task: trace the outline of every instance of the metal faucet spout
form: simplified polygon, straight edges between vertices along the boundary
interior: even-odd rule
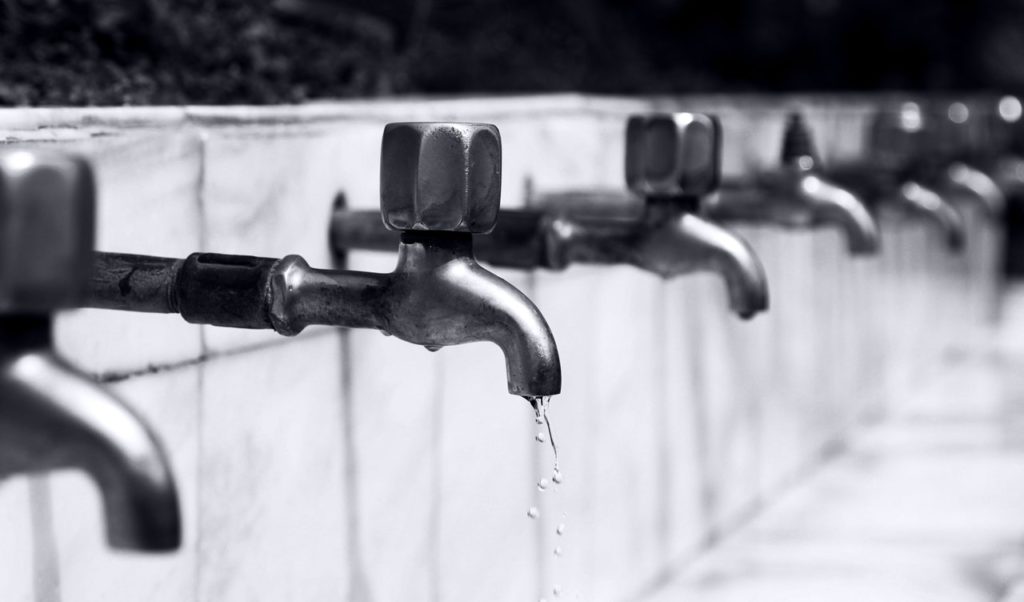
[[[848,248],[851,254],[858,255],[875,254],[879,246],[879,236],[877,224],[869,211],[861,200],[854,194],[812,173],[805,173],[799,179],[796,189],[797,193],[811,207],[812,225],[836,224],[843,230],[847,238]]]
[[[898,189],[898,198],[902,205],[912,211],[928,218],[934,222],[945,236],[947,247],[954,251],[962,250],[966,243],[966,230],[963,218],[957,209],[949,203],[937,192],[914,181],[907,181]]]
[[[175,483],[165,454],[154,435],[120,399],[75,370],[49,350],[49,318],[21,317],[3,317],[0,357],[0,476],[60,468],[81,468],[95,480],[102,495],[108,543],[115,548],[144,551],[172,551],[181,545],[181,520]],[[34,328],[43,320],[46,328]]]
[[[398,263],[394,273],[384,274],[309,269],[300,258],[286,259],[270,275],[271,299],[281,299],[279,312],[272,309],[272,321],[294,332],[309,324],[353,325],[353,315],[376,317],[359,321],[360,325],[377,328],[402,340],[436,350],[444,346],[480,341],[494,342],[505,355],[509,393],[523,396],[549,396],[561,392],[561,373],[557,347],[548,325],[534,304],[514,286],[479,265],[473,255],[471,233],[401,232]],[[345,316],[335,315],[338,310],[345,311]]]
[[[693,214],[682,214],[664,229],[653,231],[642,249],[641,254],[648,270],[661,272],[665,276],[674,274],[705,270],[715,272],[722,277],[727,289],[731,309],[742,318],[748,319],[757,313],[768,309],[769,303],[768,285],[764,269],[756,254],[747,242],[730,231]],[[660,250],[663,246],[674,247],[673,253]],[[672,265],[665,264],[666,258],[676,258]]]
[[[476,341],[489,341],[498,345],[505,356],[509,393],[522,396],[549,396],[561,392],[561,373],[557,348],[549,327],[537,308],[524,294],[507,282],[478,264],[472,254],[472,236],[467,233],[453,233],[442,236],[403,231],[398,263],[386,292],[387,326],[391,333],[404,340],[430,348]]]
[[[989,217],[995,219],[1003,214],[1006,204],[1006,197],[997,182],[985,172],[963,162],[955,162],[946,169],[943,175],[943,183],[952,188],[965,191],[981,205],[985,214]]]

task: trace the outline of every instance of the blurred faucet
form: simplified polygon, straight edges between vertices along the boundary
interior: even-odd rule
[[[88,284],[94,233],[94,191],[91,170],[83,160],[51,152],[15,150],[0,153],[0,228],[3,236],[0,245],[0,477],[66,468],[81,468],[96,481],[102,496],[109,544],[116,548],[145,551],[168,551],[180,547],[181,529],[177,492],[168,461],[153,433],[122,401],[78,371],[54,352],[51,337],[53,311],[78,305]]]
[[[938,102],[925,110],[917,103],[904,103],[902,110],[921,114],[922,129],[920,135],[928,152],[923,154],[917,168],[919,174],[941,193],[948,193],[954,198],[973,203],[980,207],[983,213],[991,219],[999,219],[1005,209],[1007,195],[989,172],[993,167],[992,130],[987,127],[982,109],[976,103],[968,104],[964,102]]]
[[[719,185],[721,133],[717,119],[705,114],[680,113],[630,117],[627,128],[626,178],[630,191],[646,199],[642,215],[618,215],[591,207],[611,195],[619,206],[631,199],[599,192],[579,192],[568,195],[591,206],[588,211],[551,205],[567,198],[558,195],[544,199],[546,208],[501,211],[492,234],[474,237],[479,258],[496,266],[523,269],[542,268],[561,270],[572,264],[629,264],[666,278],[703,271],[720,273],[726,283],[731,308],[744,319],[768,308],[768,290],[763,267],[751,247],[737,235],[698,216],[702,199]],[[352,211],[339,206],[332,223],[332,246],[339,255],[350,249],[392,249],[394,240],[380,226],[379,220],[369,212]]]
[[[878,211],[883,207],[911,216],[918,216],[930,221],[943,233],[948,249],[959,252],[965,248],[965,224],[961,214],[945,197],[914,178],[913,169],[916,161],[926,150],[919,135],[921,124],[921,118],[902,109],[884,108],[877,112],[869,127],[864,160],[838,165],[827,171],[829,177],[841,185],[847,186]]]
[[[780,168],[763,172],[748,180],[725,181],[718,195],[710,198],[704,207],[704,215],[716,221],[733,222],[766,222],[788,227],[809,228],[836,225],[846,233],[850,254],[875,254],[878,248],[878,231],[876,223],[862,201],[851,192],[830,182],[821,175],[819,163],[809,129],[801,115],[794,113],[789,116],[785,128]]]
[[[278,259],[197,253],[183,260],[118,254],[97,253],[95,273],[84,306],[145,312],[180,313],[187,322],[242,328],[268,328],[284,335],[294,335],[313,324],[375,329],[434,351],[444,346],[480,341],[495,342],[505,354],[509,392],[530,399],[559,393],[562,383],[557,347],[547,324],[533,303],[513,286],[480,266],[474,257],[472,236],[492,229],[499,210],[501,175],[501,146],[498,128],[484,124],[434,123],[392,123],[384,129],[381,159],[381,210],[376,219],[399,233],[397,267],[391,274],[313,269],[299,256],[291,255]]]
[[[1024,136],[1022,130],[1024,123],[1024,105],[1017,96],[1005,95],[996,100],[994,111],[990,105],[987,121],[991,140],[987,147],[989,151],[986,169],[992,176],[1007,197],[1020,198],[1024,195]]]

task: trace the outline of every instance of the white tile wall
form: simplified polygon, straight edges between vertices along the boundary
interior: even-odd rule
[[[338,334],[331,333],[250,353],[214,359],[201,366],[200,478],[198,530],[199,580],[197,598],[204,601],[337,600],[348,593],[350,584],[349,544],[352,507],[346,431],[342,349]]]
[[[941,287],[955,292],[969,276],[992,287],[991,264],[996,243],[975,223],[982,247],[968,260],[935,260],[935,239],[913,225],[887,223],[885,254],[877,260],[850,260],[839,234],[797,232],[768,227],[740,228],[765,261],[772,291],[772,312],[745,323],[728,314],[722,282],[707,274],[666,283],[628,268],[573,267],[563,273],[501,273],[535,300],[556,334],[562,358],[564,390],[550,405],[565,483],[541,493],[535,483],[551,471],[551,451],[533,440],[538,428],[525,401],[507,395],[501,350],[481,343],[433,353],[365,330],[341,334],[319,327],[288,341],[275,334],[192,326],[177,317],[81,310],[59,318],[58,345],[85,371],[123,379],[117,390],[154,423],[169,448],[182,490],[188,535],[182,552],[155,558],[111,555],[103,546],[96,491],[79,475],[11,479],[0,487],[0,533],[0,599],[23,600],[489,600],[551,599],[555,584],[588,600],[624,599],[656,583],[802,475],[862,417],[908,392],[949,332],[930,329],[936,315],[978,316],[985,300],[966,297],[929,309],[924,296]],[[786,110],[804,108],[826,161],[858,155],[866,104],[858,99],[668,98],[637,100],[561,96],[326,104],[298,107],[88,111],[0,111],[0,130],[16,143],[56,143],[92,157],[100,177],[99,249],[181,257],[196,250],[269,256],[299,253],[317,268],[332,264],[325,239],[332,200],[341,191],[354,208],[377,208],[380,133],[386,121],[447,119],[496,123],[503,137],[503,207],[528,204],[527,181],[538,195],[580,189],[621,189],[625,117],[651,108],[717,111],[724,121],[724,172],[737,175],[776,164]],[[348,268],[390,272],[396,259],[392,253],[351,253]]]
[[[52,522],[39,514],[49,510],[49,504],[39,504],[40,481],[45,483],[45,477],[33,476],[16,476],[7,479],[0,486],[0,534],[0,562],[5,568],[0,574],[0,591],[13,602],[33,602],[37,599],[36,591],[52,591],[55,585],[57,570],[56,552],[52,535]]]

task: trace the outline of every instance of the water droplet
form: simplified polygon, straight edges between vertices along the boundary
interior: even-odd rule
[[[539,516],[539,512],[537,508],[535,507],[530,507],[528,510],[527,515],[529,518],[534,519],[538,517]]]
[[[538,414],[538,415],[535,416],[535,423],[539,425],[543,425],[544,421],[543,417]]]
[[[535,440],[540,443],[544,443],[548,440],[547,439],[543,432],[538,432],[535,436]]]
[[[562,535],[565,533],[566,527],[564,523],[560,523],[557,527],[556,530],[556,534],[558,535]]]
[[[553,473],[552,481],[557,484],[561,484],[563,481],[563,476],[561,472],[556,468]]]
[[[554,585],[553,589],[552,590],[553,595],[557,597],[561,595],[561,587],[558,585]]]
[[[555,556],[559,556],[559,557],[563,555],[563,549],[559,546],[558,546],[554,548],[553,552]]]
[[[439,345],[426,345],[424,346],[428,351],[433,352],[435,352],[439,350],[443,346]]]
[[[537,483],[537,487],[539,491],[545,491],[549,485],[550,484],[548,480],[549,479],[543,478]]]
[[[379,331],[385,336],[389,336],[388,337],[392,336],[392,333],[388,331],[384,330]]]

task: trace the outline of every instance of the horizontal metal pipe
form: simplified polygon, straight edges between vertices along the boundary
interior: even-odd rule
[[[188,322],[243,328],[273,328],[269,316],[268,279],[277,260],[242,256],[195,253],[183,260],[149,256],[100,252],[95,254],[93,271],[82,307],[154,313],[179,313]]]
[[[83,306],[87,307],[157,313],[178,313],[174,291],[174,284],[184,260],[138,255],[96,252],[94,256],[93,270]]]
[[[473,251],[477,259],[498,267],[529,269],[538,267],[557,268],[561,266],[551,265],[541,222],[546,219],[545,212],[538,210],[501,210],[495,230],[485,235],[473,235]],[[399,247],[400,233],[388,230],[383,224],[378,211],[357,211],[340,209],[333,215],[330,237],[332,248],[337,257],[354,250],[396,251]]]

